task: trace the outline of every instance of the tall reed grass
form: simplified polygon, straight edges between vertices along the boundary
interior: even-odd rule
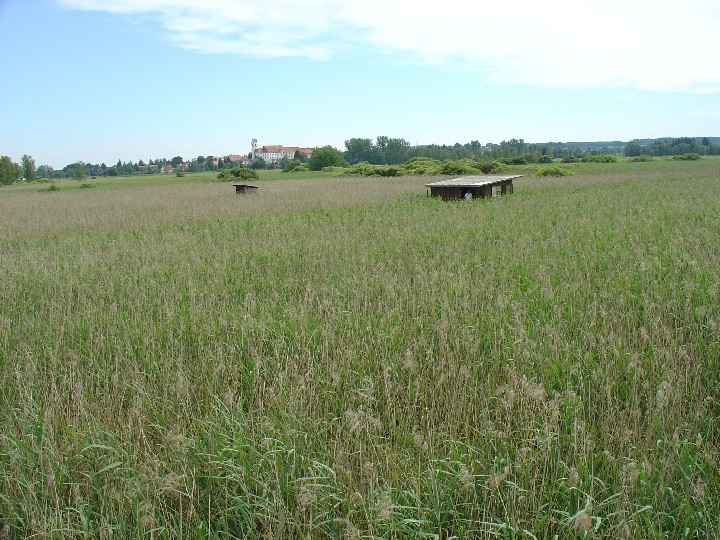
[[[720,298],[720,192],[717,166],[712,161],[703,169],[648,167],[640,173],[519,181],[514,196],[449,204],[424,196],[423,178],[272,181],[262,185],[257,196],[235,197],[223,183],[0,195],[0,488],[0,537],[409,538],[663,538],[720,536],[719,424]]]

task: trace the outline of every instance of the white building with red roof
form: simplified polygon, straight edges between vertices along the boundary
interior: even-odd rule
[[[293,159],[297,153],[309,157],[313,154],[314,148],[301,147],[277,145],[265,145],[261,147],[258,147],[256,139],[252,139],[252,159],[258,158],[270,163],[278,162],[284,158]]]

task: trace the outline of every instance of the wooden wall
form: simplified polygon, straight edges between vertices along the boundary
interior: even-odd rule
[[[473,198],[491,198],[493,185],[485,185],[483,186],[471,186],[466,188],[451,186],[431,186],[430,191],[431,195],[441,197],[445,200],[455,200],[463,198],[463,193],[469,191],[473,196]],[[513,187],[512,180],[508,180],[501,183],[494,184],[502,187],[501,194],[508,194],[513,193]]]

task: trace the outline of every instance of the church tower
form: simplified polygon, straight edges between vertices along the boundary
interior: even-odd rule
[[[255,158],[255,154],[257,147],[257,139],[252,139],[251,142],[251,159],[253,159]]]

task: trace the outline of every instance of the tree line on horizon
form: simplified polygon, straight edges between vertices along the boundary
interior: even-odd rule
[[[546,163],[555,158],[571,160],[599,154],[622,155],[627,157],[648,156],[671,156],[687,154],[720,155],[720,138],[694,137],[651,139],[635,139],[628,142],[616,141],[589,143],[527,143],[521,138],[482,145],[477,139],[464,144],[442,145],[434,144],[413,146],[404,138],[378,136],[375,140],[368,138],[351,138],[345,141],[344,152],[329,145],[316,149],[315,159],[296,154],[292,160],[287,158],[275,163],[267,163],[258,158],[248,164],[253,169],[279,168],[293,170],[302,166],[314,171],[329,166],[355,165],[361,163],[376,165],[400,165],[414,158],[429,158],[440,161],[453,160],[495,160],[510,164]],[[136,163],[119,161],[113,165],[87,163],[82,161],[69,164],[59,171],[48,165],[36,166],[33,158],[25,153],[17,164],[8,156],[0,156],[0,184],[7,185],[19,181],[33,181],[39,178],[74,178],[80,180],[86,177],[108,177],[159,173],[164,166],[182,167],[187,172],[219,171],[235,168],[238,164],[227,157],[198,156],[186,162],[181,156],[153,159],[146,163],[141,159]]]
[[[623,149],[623,155],[627,157],[636,157],[641,155],[658,157],[688,154],[709,155],[720,155],[720,144],[713,143],[709,137],[698,138],[684,137],[673,139],[667,138],[654,140],[648,144],[641,144],[644,142],[636,139],[629,142]]]

